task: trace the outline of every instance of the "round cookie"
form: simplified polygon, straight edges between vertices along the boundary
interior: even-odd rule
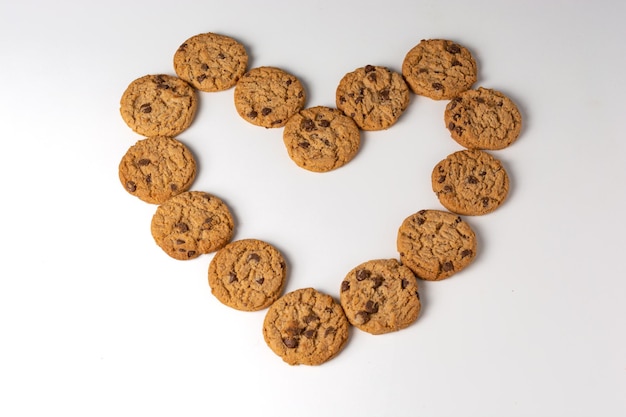
[[[243,45],[230,37],[213,33],[202,33],[189,38],[178,48],[174,55],[173,63],[176,74],[200,91],[209,92],[223,91],[233,87],[245,72],[248,64],[248,55]]]
[[[511,145],[519,136],[522,125],[522,119],[519,110],[512,100],[499,91],[480,87],[476,90],[472,89],[462,92],[447,104],[444,114],[444,121],[453,139],[463,146],[469,149],[478,149],[499,150]]]
[[[386,67],[368,65],[357,69],[345,75],[341,80],[336,90],[336,106],[348,116],[354,119],[360,129],[372,131],[386,129],[395,123],[408,106],[410,97],[409,89],[401,74],[391,71]]]
[[[158,136],[140,140],[130,147],[119,164],[119,178],[126,191],[145,202],[155,204],[161,204],[171,197],[189,189],[196,176],[196,162],[190,150],[181,142],[171,137]]]
[[[235,87],[234,98],[236,110],[243,119],[255,125],[270,128],[276,128],[284,126],[289,118],[303,108],[306,98],[305,90],[300,81],[294,76],[281,69],[273,67],[256,67],[244,74]]]
[[[284,288],[286,277],[286,264],[280,252],[271,245],[263,241],[254,239],[246,239],[231,242],[217,252],[209,264],[208,279],[213,295],[222,303],[237,310],[248,311],[256,311],[266,308],[279,298]]]
[[[454,213],[466,215],[482,215],[492,212],[504,202],[508,194],[509,188],[509,177],[501,162],[486,152],[478,150],[463,150],[451,154],[435,166],[432,172],[432,187],[442,205]]]
[[[416,277],[412,271],[395,259],[382,259],[365,262],[350,271],[342,282],[340,290],[340,302],[349,321],[352,325],[364,331],[375,335],[388,333],[404,329],[417,320],[421,308]]]
[[[341,306],[330,296],[322,293],[312,288],[304,288],[286,294],[273,303],[268,310],[264,319],[263,330],[264,339],[273,352],[290,365],[319,365],[333,358],[344,348],[349,336],[349,323]]]
[[[470,88],[477,80],[477,68],[475,60],[469,50],[462,46],[449,40],[438,39],[422,40],[422,41],[411,49],[405,56],[402,67],[402,73],[406,81],[414,93],[437,100],[447,100]]]
[[[475,234],[468,224],[459,216],[448,212],[436,210],[422,210],[406,218],[399,228],[397,240],[397,249],[400,254],[401,262],[409,268],[421,279],[434,281],[445,279],[467,267],[474,260],[476,253],[476,238]]]
[[[154,136],[169,136],[174,137],[189,127],[194,119],[198,105],[195,90],[190,85],[180,78],[168,75],[161,74],[157,75],[147,75],[132,81],[123,94],[120,103],[120,112],[124,121],[132,130],[141,135],[149,137]]]
[[[360,132],[353,119],[343,114],[340,110],[322,106],[304,109],[293,115],[288,121],[284,128],[283,135],[283,140],[290,158],[300,167],[314,172],[326,172],[341,167],[354,158],[360,146]]]
[[[231,212],[224,202],[218,198],[205,192],[195,191],[187,191],[171,198],[157,208],[151,222],[151,233],[156,243],[171,257],[180,260],[186,260],[195,258],[202,254],[210,253],[218,250],[225,246],[231,239],[234,231],[234,222]]]

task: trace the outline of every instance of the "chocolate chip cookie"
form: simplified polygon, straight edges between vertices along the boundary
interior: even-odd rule
[[[313,172],[326,172],[341,167],[353,159],[360,146],[360,131],[353,119],[345,115],[337,109],[321,106],[302,110],[291,117],[285,126],[283,133],[283,140],[289,156],[298,166]]]
[[[243,311],[256,311],[266,308],[279,298],[284,288],[286,277],[286,264],[280,252],[274,247],[268,243],[257,239],[246,239],[231,242],[217,252],[210,263],[208,273],[208,280],[213,294],[219,301],[228,306]]]
[[[192,86],[183,80],[174,76],[160,74],[158,75],[147,75],[134,80],[123,93],[120,103],[120,113],[126,124],[135,132],[146,137],[157,136],[166,136],[175,137],[190,126],[195,116],[198,104],[196,93]]]
[[[236,110],[243,119],[255,125],[270,128],[276,128],[284,126],[289,118],[304,107],[306,96],[304,88],[300,81],[295,76],[275,67],[256,67],[244,74],[235,87],[234,98]]]
[[[399,229],[397,240],[397,249],[400,254],[401,262],[409,268],[421,279],[434,281],[447,278],[467,267],[474,259],[476,255],[476,236],[470,226],[459,216],[448,212],[436,210],[421,210],[405,219]]]
[[[352,325],[366,332],[377,335],[397,331],[405,328],[417,320],[421,307],[418,291],[417,279],[412,271],[395,259],[382,259],[365,262],[359,265],[350,271],[342,282],[340,289],[340,302],[349,321]]]
[[[156,243],[172,258],[180,260],[186,260],[219,250],[231,240],[234,230],[234,222],[233,217],[228,207],[221,199],[206,192],[194,191],[186,191],[171,198],[157,208],[151,222],[151,233]]]
[[[244,46],[239,42],[229,36],[213,33],[203,33],[188,38],[175,52],[173,62],[175,71],[178,76],[200,91],[209,92],[223,91],[233,87],[245,72],[248,64],[248,55]]]
[[[153,204],[161,204],[171,197],[189,189],[196,176],[196,162],[190,150],[181,142],[171,137],[158,136],[140,140],[127,151],[119,165],[119,178],[126,191],[144,201]]]
[[[409,89],[401,74],[395,72],[385,67],[379,66],[366,65],[347,74],[342,78],[336,90],[336,106],[348,116],[354,119],[357,125],[363,130],[383,130],[396,123],[408,106],[410,97]]]
[[[319,365],[333,358],[344,348],[349,336],[349,323],[341,306],[330,296],[322,293],[312,288],[304,288],[285,294],[270,306],[264,319],[263,330],[264,339],[273,352],[290,365]]]
[[[449,40],[436,39],[423,40],[415,46],[406,54],[402,67],[402,73],[406,81],[414,93],[437,100],[448,100],[468,89],[477,81],[477,68],[475,60],[467,48]]]
[[[454,140],[468,149],[476,149],[499,150],[509,146],[518,138],[522,125],[522,118],[519,110],[512,100],[499,91],[480,87],[476,90],[471,89],[461,93],[450,101],[446,107],[444,115],[445,124]]]
[[[509,188],[509,177],[504,167],[500,161],[488,153],[480,150],[462,150],[448,156],[434,167],[431,178],[432,187],[442,205],[454,213],[466,215],[483,215],[493,211],[503,204],[508,194]]]

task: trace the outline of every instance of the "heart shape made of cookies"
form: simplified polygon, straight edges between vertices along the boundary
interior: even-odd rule
[[[120,102],[120,113],[127,126],[145,138],[132,145],[119,163],[119,179],[125,190],[146,203],[158,205],[151,222],[151,233],[156,243],[170,257],[183,261],[214,253],[208,269],[208,282],[215,297],[224,305],[242,311],[267,310],[263,328],[264,339],[273,352],[290,364],[320,365],[340,353],[348,340],[351,326],[371,334],[383,334],[407,328],[420,316],[419,280],[435,281],[449,278],[469,266],[477,255],[476,235],[464,217],[492,213],[507,199],[510,181],[504,165],[489,152],[510,146],[521,133],[521,114],[513,102],[498,90],[472,87],[477,79],[477,65],[469,50],[456,42],[442,39],[423,40],[405,54],[401,73],[382,66],[364,65],[342,76],[336,89],[335,107],[322,106],[306,107],[307,93],[301,80],[279,67],[248,67],[248,55],[244,46],[231,37],[208,32],[188,38],[174,53],[175,76],[163,74],[146,75],[136,79],[125,90]],[[435,100],[448,100],[443,121],[452,138],[466,149],[453,153],[433,166],[431,178],[432,188],[444,209],[418,209],[397,226],[397,259],[371,259],[353,267],[337,285],[337,297],[315,290],[315,282],[284,295],[288,263],[278,249],[264,240],[249,238],[234,240],[235,220],[230,208],[221,198],[208,192],[192,189],[198,168],[195,157],[177,136],[193,124],[201,95],[234,88],[234,108],[243,121],[261,128],[281,132],[287,154],[298,167],[319,174],[339,169],[357,157],[363,132],[391,129],[410,105],[411,93]]]

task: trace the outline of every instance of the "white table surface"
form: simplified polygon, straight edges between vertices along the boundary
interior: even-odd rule
[[[477,416],[626,416],[626,128],[626,47],[626,3],[613,1],[578,2],[422,1],[203,1],[23,1],[4,1],[0,6],[2,176],[0,292],[0,415],[5,416]],[[517,143],[496,153],[512,176],[508,202],[490,215],[466,218],[479,235],[480,255],[468,269],[443,282],[420,282],[423,312],[414,326],[382,337],[352,330],[348,346],[338,357],[319,367],[289,367],[265,345],[260,329],[265,312],[246,313],[224,307],[210,293],[206,273],[212,254],[187,262],[171,260],[154,243],[148,227],[155,208],[125,193],[116,172],[123,153],[140,138],[121,121],[118,99],[130,81],[147,73],[173,73],[172,54],[187,37],[209,31],[230,35],[244,43],[250,54],[250,66],[277,65],[299,77],[307,87],[307,106],[334,105],[335,88],[344,74],[366,64],[384,65],[399,72],[405,53],[423,38],[449,38],[469,47],[479,62],[478,86],[500,89],[514,99],[524,115],[524,128]],[[178,137],[192,149],[200,164],[194,188],[217,194],[232,207],[237,223],[235,238],[259,238],[273,243],[286,255],[290,269],[286,291],[311,286],[338,298],[340,282],[349,270],[365,260],[397,257],[395,238],[402,219],[423,208],[442,208],[430,187],[430,172],[437,162],[460,148],[450,137],[442,121],[445,104],[413,95],[408,110],[390,130],[364,133],[362,149],[353,161],[337,171],[318,175],[299,168],[286,156],[281,129],[263,129],[246,123],[235,113],[232,90],[203,95],[195,123]]]

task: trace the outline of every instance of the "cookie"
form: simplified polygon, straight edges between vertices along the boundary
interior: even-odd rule
[[[361,330],[376,335],[388,333],[404,329],[417,320],[421,307],[418,291],[417,279],[412,271],[395,259],[381,259],[366,262],[359,265],[350,271],[342,282],[340,289],[340,302],[350,323]]]
[[[410,96],[408,87],[401,74],[391,71],[386,67],[368,65],[357,69],[345,75],[341,80],[336,90],[336,106],[348,116],[354,119],[360,129],[372,131],[386,129],[395,123],[408,106]]]
[[[509,188],[509,177],[501,162],[486,152],[478,150],[463,150],[451,154],[435,166],[432,172],[432,187],[442,205],[454,213],[466,215],[482,215],[492,212],[504,202],[508,194]]]
[[[156,243],[171,257],[180,260],[186,260],[219,250],[231,240],[234,230],[234,222],[233,217],[228,207],[221,199],[205,192],[195,191],[187,191],[171,198],[157,208],[151,222],[151,233]]]
[[[476,255],[476,236],[470,226],[459,216],[448,212],[436,210],[422,210],[404,219],[399,229],[397,239],[397,249],[400,255],[401,262],[414,272],[417,277],[426,280],[435,281],[447,278],[467,267],[474,259]]]
[[[522,125],[522,118],[519,110],[512,100],[499,91],[480,87],[462,92],[447,104],[444,114],[444,121],[453,139],[461,145],[469,149],[476,149],[499,150],[509,146],[518,138]]]
[[[266,308],[279,298],[284,288],[286,277],[286,264],[280,252],[270,244],[260,240],[252,239],[246,239],[231,242],[217,252],[209,264],[208,279],[213,295],[222,303],[237,310],[248,311],[256,311]]]
[[[263,325],[263,333],[265,341],[272,351],[290,365],[319,365],[333,358],[344,348],[349,336],[349,323],[341,306],[330,296],[322,293],[312,288],[304,288],[286,294],[271,305],[266,314]]]
[[[477,68],[475,60],[468,49],[449,40],[437,39],[429,40],[423,40],[415,46],[406,54],[402,66],[402,73],[411,90],[416,94],[428,97],[435,100],[448,100],[468,89],[477,81]]]
[[[130,147],[119,164],[119,178],[126,191],[145,202],[155,204],[161,204],[171,197],[189,189],[196,176],[196,162],[190,150],[181,142],[171,137],[158,136],[140,140]]]
[[[292,116],[284,127],[283,140],[289,156],[298,166],[313,172],[326,172],[341,167],[353,159],[360,146],[360,131],[353,119],[343,114],[340,110],[322,106],[302,110]]]
[[[233,87],[246,71],[248,63],[248,55],[244,46],[233,38],[215,33],[203,33],[188,38],[175,52],[173,62],[175,72],[181,78],[200,91],[209,92],[223,91]]]
[[[157,136],[168,136],[175,137],[190,126],[195,116],[198,104],[196,93],[192,86],[180,78],[168,75],[160,74],[158,75],[147,75],[132,81],[123,94],[120,103],[120,113],[126,124],[135,132],[146,137]]]
[[[304,88],[300,81],[294,76],[281,69],[273,67],[256,67],[244,74],[235,87],[234,98],[236,110],[243,119],[255,125],[270,128],[276,128],[284,126],[289,118],[304,107],[306,96]]]

